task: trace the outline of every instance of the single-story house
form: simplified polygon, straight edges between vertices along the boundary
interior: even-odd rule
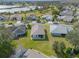
[[[61,17],[62,16],[67,15],[68,16],[72,16],[73,15],[73,11],[71,10],[64,10],[60,12]]]
[[[18,14],[15,14],[10,16],[10,20],[22,21],[20,20],[22,20],[22,16]]]
[[[48,24],[53,24],[53,22],[52,21],[48,21]]]
[[[0,16],[0,21],[2,21],[6,20],[6,17],[4,16]]]
[[[66,22],[72,22],[72,21],[74,17],[75,16],[58,16],[58,19],[61,20],[65,21]]]
[[[4,23],[0,23],[0,29],[5,27]]]
[[[36,6],[29,6],[30,10],[35,10],[36,8]]]
[[[79,20],[79,14],[77,17],[76,15],[76,20]]]
[[[14,54],[11,55],[10,58],[22,58],[25,53],[27,50],[20,45],[21,46],[17,46],[19,47],[14,50]]]
[[[66,10],[73,10],[71,11],[75,10],[75,6],[71,5],[72,6],[65,6],[61,9]]]
[[[69,25],[60,24],[54,23],[55,24],[51,24],[50,27],[50,33],[55,36],[65,36],[65,35],[69,33],[67,32],[69,32],[74,29]]]
[[[37,24],[37,21],[32,21],[32,25]]]
[[[31,31],[31,35],[32,39],[45,39],[45,35],[44,26],[43,28],[42,24],[38,24],[40,23],[33,25]]]
[[[43,15],[42,18],[47,20],[48,21],[52,21],[53,18],[52,15],[50,15],[46,14],[48,15]]]
[[[68,6],[65,6],[61,8],[64,10],[70,10],[72,9]]]
[[[4,24],[5,28],[13,27],[13,24]]]
[[[75,16],[79,16],[79,12],[78,10],[75,14]]]
[[[17,23],[12,26],[8,27],[7,27],[9,31],[10,29],[10,33],[11,32],[13,37],[16,38],[19,36],[23,36],[26,32],[26,27],[24,23],[17,22]]]
[[[37,17],[33,14],[30,15],[25,18],[28,20],[32,20],[33,21],[37,20]]]

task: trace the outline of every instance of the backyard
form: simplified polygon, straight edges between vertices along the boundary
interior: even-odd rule
[[[45,23],[47,24],[43,24],[45,28],[47,31],[48,40],[44,41],[46,40],[42,41],[34,41],[31,39],[30,34],[31,30],[29,28],[27,31],[27,35],[23,37],[18,38],[20,39],[14,40],[13,39],[12,44],[17,47],[18,45],[22,45],[23,47],[27,49],[31,48],[39,51],[43,53],[48,56],[56,56],[55,52],[54,52],[52,44],[56,41],[61,42],[65,42],[63,43],[67,46],[65,47],[74,47],[67,41],[66,40],[64,37],[53,37],[50,33],[49,28],[49,24]]]

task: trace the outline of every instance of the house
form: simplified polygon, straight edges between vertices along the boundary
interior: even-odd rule
[[[20,20],[22,20],[22,16],[18,14],[15,14],[10,16],[10,20],[22,21]]]
[[[50,33],[55,36],[65,36],[65,35],[69,33],[67,32],[69,32],[74,29],[69,25],[67,25],[56,23],[54,23],[50,25]]]
[[[13,27],[13,24],[5,24],[5,28]]]
[[[0,29],[1,29],[5,27],[4,23],[0,23]]]
[[[17,22],[17,23],[12,26],[8,26],[10,27],[7,26],[7,28],[12,34],[13,37],[16,38],[19,36],[21,36],[25,35],[26,31],[26,27],[24,23]]]
[[[36,8],[36,6],[29,6],[30,10],[35,10]]]
[[[65,6],[61,9],[66,10],[72,10],[72,12],[75,8],[75,6],[73,5],[69,5],[71,6]]]
[[[11,55],[10,58],[22,58],[25,53],[27,50],[26,49],[21,46],[23,45],[19,45],[14,51],[14,54]]]
[[[67,16],[72,16],[73,15],[73,11],[71,10],[64,10],[60,12],[61,17],[62,16],[66,15]]]
[[[38,24],[40,23],[33,25],[31,31],[31,35],[32,39],[45,39],[45,35],[44,26],[43,28],[42,24]]]
[[[37,24],[37,21],[32,21],[32,25]]]
[[[65,21],[66,22],[72,22],[72,21],[74,17],[75,16],[58,16],[58,19],[61,20]]]
[[[19,36],[25,35],[26,31],[26,25],[25,24],[21,22],[16,22],[18,23],[14,24],[16,28],[13,32],[17,38]]]
[[[42,7],[44,6],[37,6],[36,9],[41,10],[45,9]]]
[[[48,15],[43,15],[42,18],[47,20],[48,21],[52,21],[53,18],[52,15],[50,15],[46,14]]]
[[[28,20],[34,21],[37,20],[37,17],[33,14],[31,14],[25,18]]]
[[[0,21],[2,21],[6,20],[6,17],[2,16],[0,16]]]
[[[52,21],[48,21],[48,24],[52,24],[53,22]]]

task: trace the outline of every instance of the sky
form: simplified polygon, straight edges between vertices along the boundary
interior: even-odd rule
[[[54,1],[52,0],[0,0],[1,1]]]

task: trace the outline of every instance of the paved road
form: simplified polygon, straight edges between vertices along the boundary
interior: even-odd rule
[[[31,49],[28,49],[26,53],[25,53],[23,57],[28,58],[46,58],[48,57],[39,52]]]

